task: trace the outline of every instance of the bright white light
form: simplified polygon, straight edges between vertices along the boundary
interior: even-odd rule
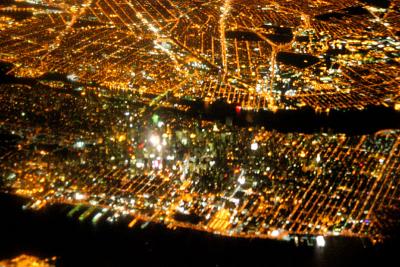
[[[316,245],[319,247],[325,247],[326,243],[324,237],[322,236],[317,236],[316,241]]]
[[[157,33],[160,31],[152,25],[150,25],[149,28],[152,32]]]
[[[12,173],[8,175],[7,179],[11,180],[14,179],[15,179],[16,175],[15,173]]]
[[[157,125],[160,129],[164,124],[164,122],[160,121],[159,121]]]
[[[259,146],[258,143],[255,142],[251,144],[251,150],[256,151],[257,150]]]
[[[259,92],[260,92],[262,88],[261,84],[257,84],[256,87],[256,91]]]
[[[80,193],[76,193],[75,195],[75,199],[77,200],[81,200],[85,199],[85,195],[84,195]]]
[[[274,230],[271,232],[271,236],[274,237],[278,237],[279,235],[279,230]]]
[[[69,74],[68,76],[67,74],[67,79],[73,82],[78,80],[78,76],[74,74]]]
[[[238,181],[242,186],[245,182],[245,177],[241,176],[242,177],[239,177]]]
[[[295,96],[296,95],[296,91],[291,89],[289,91],[288,89],[285,93],[286,96]]]
[[[231,198],[231,201],[236,205],[238,205],[240,200],[236,198]]]
[[[153,160],[152,163],[152,168],[155,169],[161,169],[160,162],[159,160]]]
[[[316,160],[316,161],[318,164],[321,160],[320,154],[318,154]]]
[[[151,135],[149,141],[150,139],[150,143],[154,146],[158,146],[160,143],[160,137],[157,135]]]
[[[144,167],[144,163],[140,161],[136,162],[136,167],[139,168],[143,168]]]
[[[83,148],[85,145],[86,144],[82,141],[78,141],[74,144],[74,148]]]

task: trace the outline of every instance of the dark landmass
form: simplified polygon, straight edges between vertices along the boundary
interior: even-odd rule
[[[325,21],[329,21],[333,19],[337,19],[338,20],[343,19],[347,17],[369,14],[368,10],[360,6],[355,6],[347,8],[337,11],[321,14],[314,17],[318,20]]]
[[[174,219],[175,220],[183,222],[188,222],[192,224],[197,224],[201,221],[201,217],[198,216],[194,214],[186,214],[178,212],[176,213],[175,213],[173,217]]]
[[[292,29],[288,27],[282,27],[267,25],[263,25],[262,27],[270,31],[272,30],[272,33],[270,34],[266,34],[266,37],[275,43],[288,43],[292,40],[294,36],[293,35]]]
[[[0,16],[6,16],[14,19],[18,21],[21,21],[29,18],[32,17],[33,13],[29,11],[0,11]]]
[[[360,2],[373,6],[383,8],[388,8],[390,6],[391,2],[391,0],[360,0]]]
[[[319,58],[316,57],[312,55],[306,54],[301,54],[289,52],[278,52],[276,59],[279,62],[283,64],[293,66],[299,68],[306,68],[315,64],[319,62]]]
[[[243,41],[252,41],[256,42],[258,41],[262,41],[262,40],[256,33],[248,31],[227,31],[226,34],[226,38],[229,39],[237,39]]]

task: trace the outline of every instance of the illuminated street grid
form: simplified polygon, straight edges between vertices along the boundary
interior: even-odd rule
[[[160,95],[168,91],[177,96],[213,102],[218,99],[249,109],[296,109],[306,106],[319,111],[328,111],[332,109],[363,109],[368,106],[380,105],[400,108],[399,78],[398,71],[400,42],[398,35],[400,1],[394,0],[386,7],[378,7],[366,3],[374,1],[300,0],[217,0],[213,1],[191,0],[79,0],[60,1],[56,0],[16,0],[14,4],[0,5],[0,60],[16,64],[12,73],[25,77],[38,77],[49,72],[65,73],[72,79],[87,83],[93,82],[107,88],[117,90],[128,90],[134,94]],[[30,11],[32,16],[22,20],[16,18]]]
[[[2,134],[8,134],[20,140],[13,148],[4,147],[0,152],[0,172],[6,191],[31,198],[30,208],[39,209],[51,203],[68,203],[77,205],[68,215],[97,224],[99,220],[117,221],[122,215],[130,215],[134,218],[128,226],[133,227],[149,221],[162,223],[171,228],[182,227],[232,236],[284,239],[294,235],[336,235],[366,237],[378,242],[388,236],[395,225],[393,214],[398,214],[400,201],[400,132],[396,130],[381,131],[373,135],[351,136],[321,133],[312,134],[292,133],[285,134],[266,130],[261,127],[244,128],[192,118],[184,112],[156,107],[146,107],[116,93],[105,91],[103,95],[94,90],[59,90],[43,85],[34,86],[9,84],[1,86],[0,113]]]

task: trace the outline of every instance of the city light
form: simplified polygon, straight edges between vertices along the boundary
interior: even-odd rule
[[[324,237],[322,236],[318,236],[317,235],[316,240],[317,247],[325,247],[326,243]]]
[[[85,195],[77,192],[76,194],[75,192],[75,200],[79,200],[77,201],[82,200],[83,200],[87,197]]]
[[[81,141],[77,141],[74,145],[74,148],[80,149],[84,147],[85,146],[85,142]]]
[[[160,137],[157,135],[154,134],[150,136],[149,140],[152,145],[156,147],[160,145]]]
[[[74,74],[69,74],[68,76],[67,74],[67,79],[73,82],[77,81],[78,80],[78,76]]]
[[[258,143],[254,142],[253,142],[251,145],[251,150],[255,151],[258,150],[258,146],[259,148]]]
[[[280,233],[279,230],[274,230],[271,232],[271,236],[275,238],[279,236]]]

